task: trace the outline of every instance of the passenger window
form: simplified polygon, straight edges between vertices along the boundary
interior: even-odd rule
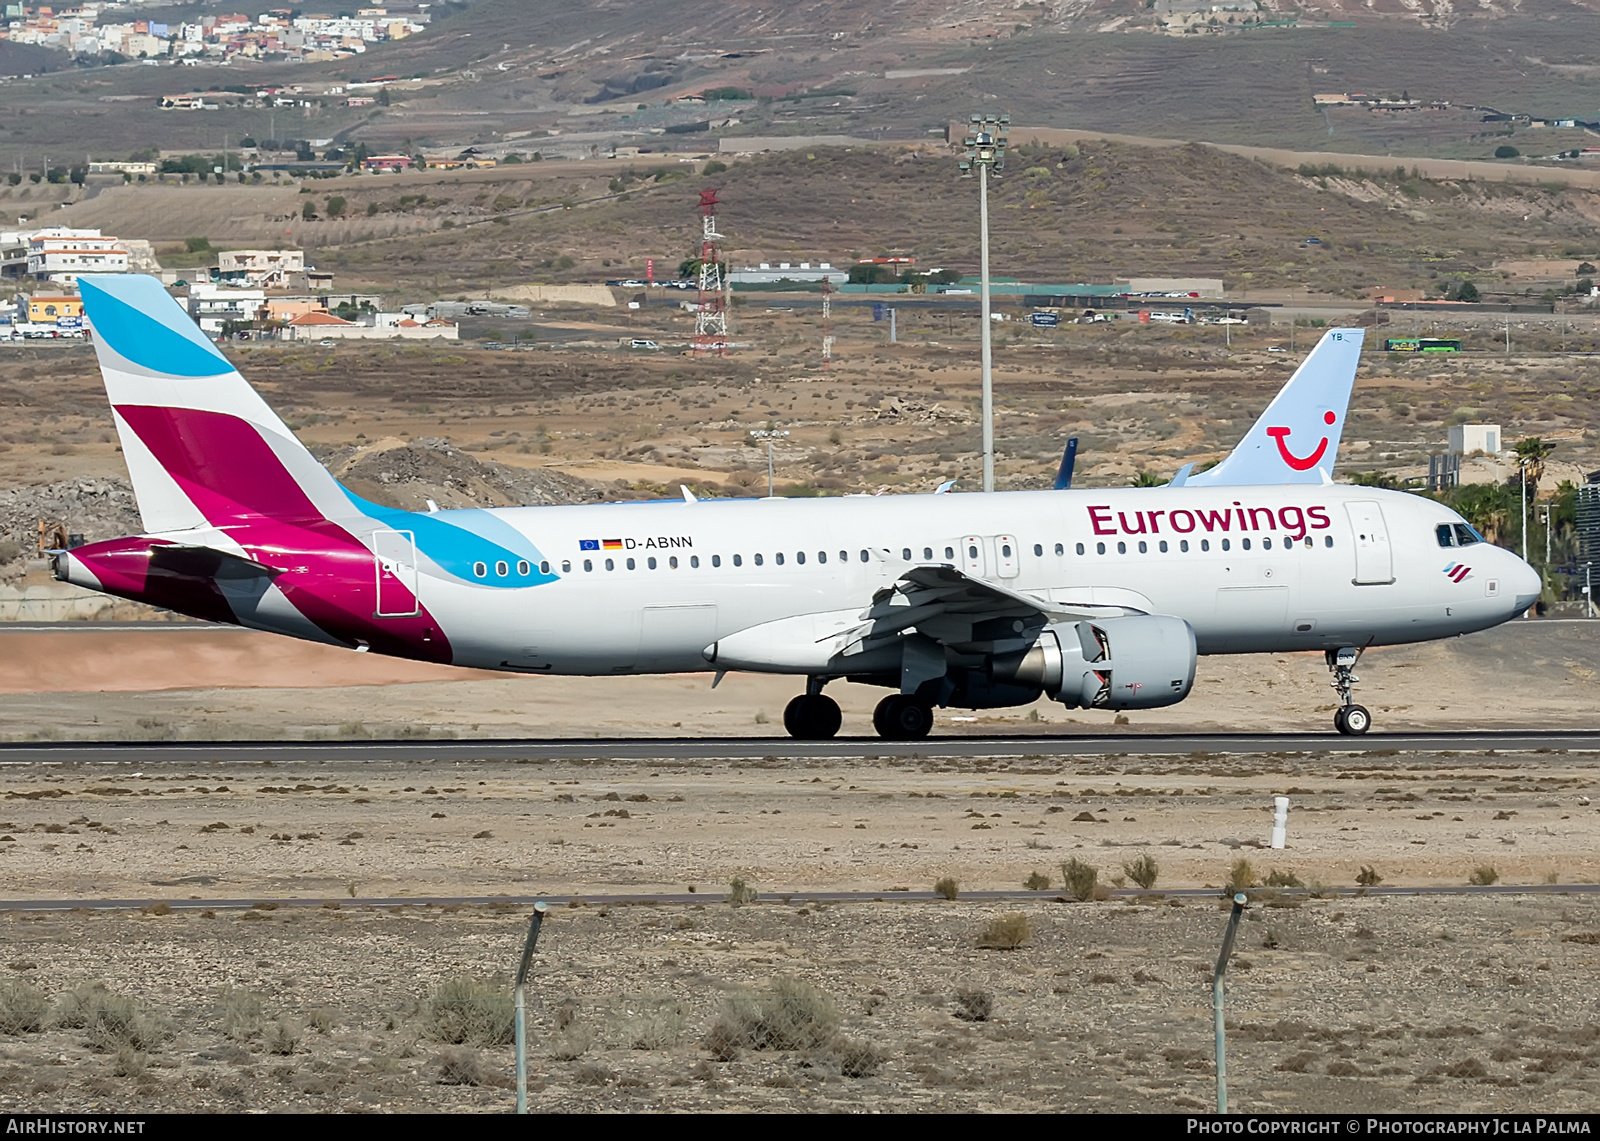
[[[1010,543],[1002,543],[1001,553],[1002,557],[1008,559],[1012,557],[1013,552]]]
[[[658,566],[656,557],[652,556],[647,558],[647,567],[652,570],[657,569]]]
[[[764,565],[764,558],[762,554],[758,553],[753,556],[754,565],[759,567]]]
[[[1139,553],[1143,554],[1148,553],[1148,546],[1146,541],[1141,540],[1138,544]]]
[[[525,560],[517,562],[517,572],[519,576],[527,576],[530,572],[530,564]],[[548,567],[547,563],[542,565],[547,573]]]
[[[978,548],[974,545],[969,545],[968,558],[975,561],[978,557]]]
[[[1054,547],[1054,553],[1058,556],[1062,556],[1064,553],[1064,544],[1057,542]],[[1078,553],[1081,554],[1082,552],[1081,544],[1080,543]]]
[[[1325,548],[1331,548],[1334,546],[1333,536],[1329,535],[1325,537]]]
[[[1180,552],[1185,553],[1189,552],[1189,544],[1188,540],[1180,540],[1179,546]]]
[[[583,562],[584,570],[587,572],[593,572],[593,565],[592,560],[586,559]]]
[[[902,560],[908,562],[912,560],[912,552],[910,548],[904,548],[902,552]]]
[[[1043,548],[1041,544],[1034,544],[1034,555],[1037,557],[1043,557]]]
[[[1082,556],[1085,552],[1085,548],[1084,544],[1080,542],[1075,545],[1076,554]]]
[[[742,556],[738,554],[732,555],[732,563],[734,567],[738,567],[742,566]]]
[[[842,563],[847,563],[849,558],[847,551],[841,550],[839,553],[839,561]]]
[[[1127,553],[1126,543],[1120,540],[1117,544],[1117,552],[1119,555]]]
[[[946,560],[954,560],[954,551],[952,547],[947,546],[944,550],[944,556]]]
[[[1314,545],[1313,538],[1309,535],[1304,538],[1304,545],[1306,549],[1312,549]]]
[[[626,561],[626,568],[631,571],[636,569],[636,560],[630,556]]]
[[[1453,526],[1448,523],[1437,525],[1436,532],[1438,545],[1442,548],[1448,548],[1455,545]]]
[[[817,555],[818,562],[824,564],[827,562],[827,551],[819,551]]]
[[[1272,549],[1272,541],[1271,537],[1264,537],[1262,541],[1263,549],[1268,550]]]
[[[1203,538],[1200,542],[1200,548],[1202,552],[1209,552],[1210,548],[1209,540]]]
[[[508,564],[504,560],[496,562],[495,569],[497,577],[506,577],[509,572]]]
[[[473,565],[473,572],[476,577],[482,578],[486,576],[487,572],[487,565],[483,562],[475,562]]]
[[[780,566],[785,564],[785,555],[781,552],[775,553],[775,563]],[[760,556],[757,556],[757,562],[760,566]]]
[[[859,553],[860,562],[865,563],[869,561],[869,551],[863,548]]]
[[[698,556],[690,556],[690,567],[693,569],[698,569],[700,564]]]
[[[1251,550],[1251,540],[1245,537],[1242,541],[1242,549],[1247,550]],[[1223,544],[1226,548],[1226,539]]]
[[[1466,546],[1485,541],[1481,535],[1470,525],[1459,523],[1455,525],[1458,546]]]
[[[614,571],[615,567],[614,560],[608,557],[605,561],[605,569],[608,571]]]
[[[721,555],[713,555],[711,558],[712,567],[716,568],[721,566]]]
[[[1106,547],[1104,542],[1096,542],[1096,548],[1097,554],[1102,555],[1106,554]]]
[[[571,560],[563,560],[562,565],[562,573],[570,573],[572,568]],[[548,568],[548,564],[543,564],[541,565]],[[548,569],[544,573],[548,573]]]
[[[801,551],[796,553],[796,559],[798,564],[803,565],[806,561],[806,557],[805,552]]]
[[[1221,550],[1225,552],[1230,550],[1230,540],[1225,538],[1221,540]]]
[[[1285,536],[1283,539],[1283,546],[1285,550],[1292,550],[1294,541],[1291,537]]]
[[[1168,553],[1168,545],[1167,541],[1163,540],[1158,543],[1158,548],[1161,553]]]
[[[925,547],[923,553],[923,559],[926,561],[931,561],[933,557],[933,549],[930,547]]]
[[[674,556],[670,556],[668,561],[669,569],[678,569],[679,565],[678,557]]]

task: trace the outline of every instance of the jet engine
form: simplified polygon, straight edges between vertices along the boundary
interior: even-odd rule
[[[1069,707],[1117,710],[1155,708],[1182,702],[1193,686],[1196,668],[1196,639],[1191,625],[1181,618],[1163,615],[1138,615],[1050,624],[1042,629],[1033,645],[1019,654],[995,660],[994,677],[1022,685],[1033,685]]]

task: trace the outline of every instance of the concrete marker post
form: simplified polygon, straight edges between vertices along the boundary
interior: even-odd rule
[[[1218,1115],[1227,1115],[1227,1083],[1225,1050],[1224,977],[1242,913],[1248,902],[1245,894],[1239,892],[1233,896],[1231,912],[1212,982],[1214,1014],[1216,1093]]]
[[[1280,795],[1274,797],[1274,818],[1270,840],[1270,847],[1275,850],[1283,850],[1286,846],[1286,831],[1288,811],[1290,804],[1290,797]]]
[[[525,1009],[525,984],[538,938],[547,909],[547,904],[542,901],[535,903],[520,963],[514,982],[514,1016],[516,1083],[516,1114],[527,1114],[527,1074]]]

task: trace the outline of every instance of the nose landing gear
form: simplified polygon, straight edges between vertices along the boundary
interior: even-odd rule
[[[1337,650],[1325,650],[1325,660],[1334,677],[1330,684],[1339,695],[1340,705],[1334,716],[1334,725],[1338,732],[1347,735],[1363,735],[1370,729],[1372,721],[1370,712],[1364,707],[1353,702],[1353,685],[1360,680],[1354,672],[1354,668],[1362,653],[1362,648],[1345,647]]]

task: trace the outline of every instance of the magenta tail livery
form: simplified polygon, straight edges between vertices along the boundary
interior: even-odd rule
[[[1360,648],[1453,636],[1501,624],[1538,596],[1539,576],[1512,554],[1486,543],[1454,512],[1420,496],[1329,483],[1360,343],[1358,330],[1330,331],[1235,452],[1213,471],[1170,487],[817,499],[721,500],[409,513],[358,499],[322,468],[154,279],[138,276],[84,276],[79,282],[146,533],[57,554],[58,578],[198,617],[385,654],[504,671],[593,675],[742,670],[803,675],[807,684],[784,714],[796,737],[830,737],[840,729],[840,709],[822,690],[839,677],[887,688],[873,720],[881,736],[908,739],[928,733],[936,707],[986,708],[1029,703],[1044,695],[1072,707],[1110,711],[1171,705],[1190,695],[1199,654],[1324,650],[1342,701],[1335,723],[1342,732],[1365,733],[1371,716],[1351,699]]]

